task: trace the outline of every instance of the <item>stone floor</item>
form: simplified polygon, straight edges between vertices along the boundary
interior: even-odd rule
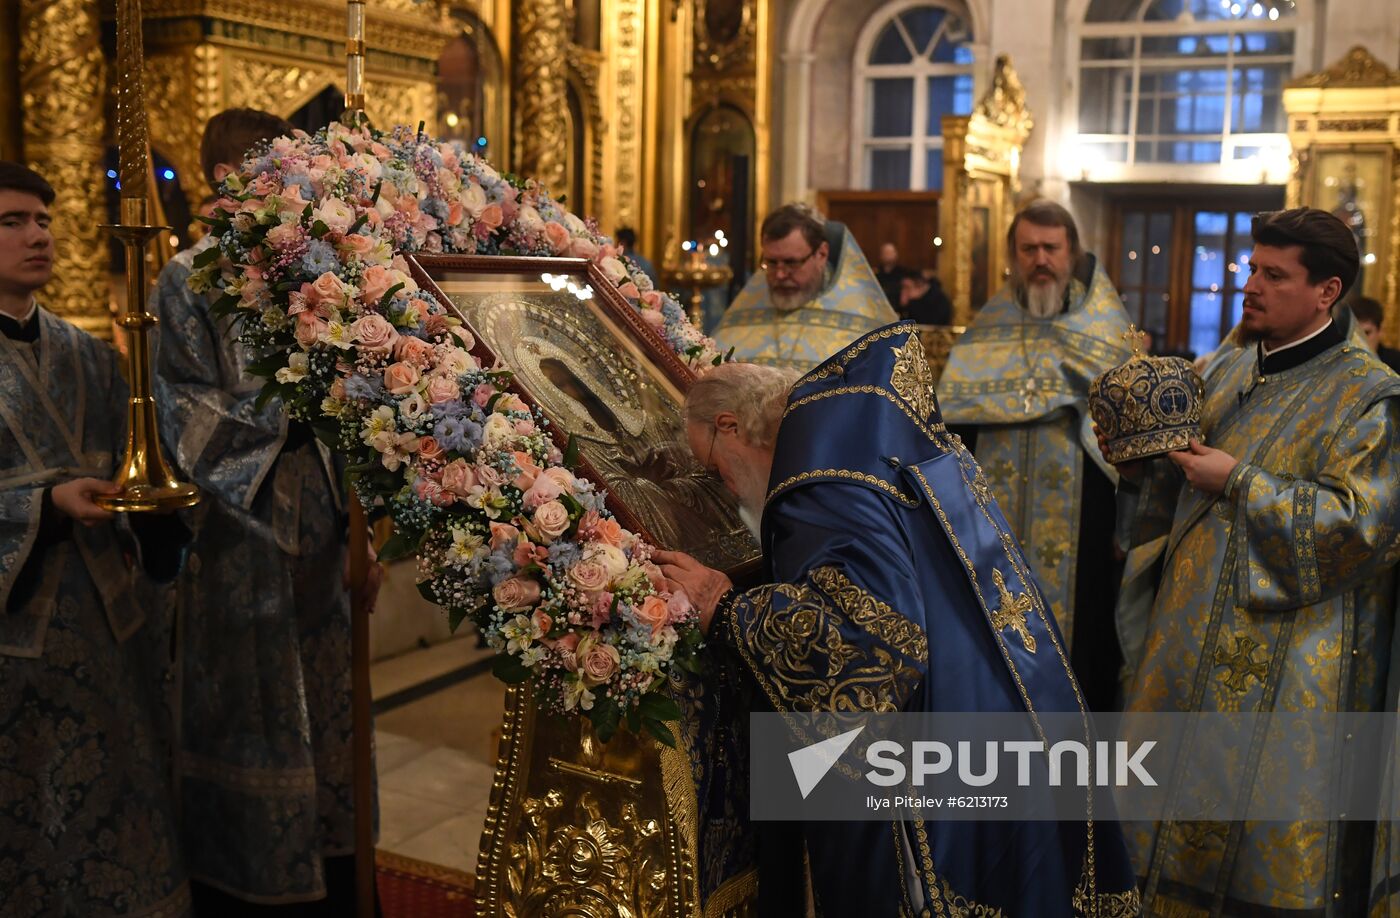
[[[379,661],[372,668],[381,821],[379,848],[408,857],[473,873],[495,768],[494,732],[501,724],[505,687],[489,673],[489,651],[476,649],[474,637],[462,637]]]

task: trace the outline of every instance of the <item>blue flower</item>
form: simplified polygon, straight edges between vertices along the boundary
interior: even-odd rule
[[[308,273],[317,277],[328,272],[334,273],[340,269],[341,265],[333,247],[322,239],[312,239],[308,244],[306,255],[303,258],[303,269]]]
[[[458,398],[453,400],[437,403],[430,406],[430,412],[435,418],[440,420],[449,417],[456,418],[463,414],[466,410],[462,403]]]
[[[315,200],[316,196],[309,176],[303,175],[284,176],[283,186],[285,191],[295,187],[300,189],[300,195],[303,200],[310,201]]]
[[[669,299],[664,299],[661,308],[664,320],[668,323],[684,322],[685,315],[682,309],[673,301]]]
[[[472,452],[480,447],[483,439],[483,428],[474,422],[456,417],[445,417],[434,426],[434,437],[444,449],[460,452]]]
[[[506,546],[502,546],[490,555],[485,566],[488,580],[493,588],[514,573],[515,567],[513,559]]]
[[[581,556],[581,550],[578,544],[573,542],[556,542],[548,547],[548,564],[563,569],[567,569],[577,562]]]
[[[362,374],[356,374],[346,378],[345,387],[347,396],[353,399],[365,399],[377,401],[382,397],[384,390],[384,384],[381,378],[369,377]]]

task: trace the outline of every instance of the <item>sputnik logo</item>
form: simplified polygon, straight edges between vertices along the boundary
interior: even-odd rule
[[[862,726],[842,734],[809,745],[789,753],[788,757],[802,797],[804,801],[841,756],[865,728]]]

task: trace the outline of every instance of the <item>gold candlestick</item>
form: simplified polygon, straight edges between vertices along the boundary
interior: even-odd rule
[[[147,291],[145,254],[150,242],[167,227],[148,225],[147,202],[148,146],[143,84],[142,22],[140,0],[117,0],[117,130],[121,189],[119,225],[105,225],[122,244],[125,252],[127,299],[119,324],[126,331],[129,391],[127,444],[123,462],[114,480],[123,489],[118,494],[95,498],[96,503],[109,511],[126,512],[166,511],[194,505],[200,499],[197,487],[179,480],[167,464],[162,453],[152,388],[151,356],[148,333],[159,321],[146,310]]]
[[[662,273],[668,284],[690,289],[688,314],[693,325],[703,330],[703,299],[705,290],[728,283],[733,275],[729,266],[709,264],[705,256],[706,248],[697,244],[693,249],[683,254],[680,264],[665,267]]]
[[[365,0],[347,0],[347,68],[345,98],[345,121],[353,123],[364,113],[366,101],[364,85],[365,27]]]

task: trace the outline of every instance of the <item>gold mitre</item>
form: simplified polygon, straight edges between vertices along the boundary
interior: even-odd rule
[[[1191,438],[1200,439],[1200,417],[1204,385],[1191,363],[1179,357],[1153,357],[1142,354],[1142,334],[1133,326],[1125,336],[1133,346],[1133,354],[1127,362],[1098,376],[1089,389],[1089,410],[1105,442],[1104,457],[1110,464],[1145,458],[1187,448]]]

